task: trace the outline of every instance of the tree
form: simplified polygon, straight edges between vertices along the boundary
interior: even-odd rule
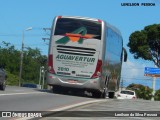
[[[147,86],[146,86],[139,84],[132,84],[134,83],[130,84],[127,88],[128,89],[135,90],[137,97],[140,98],[147,100],[151,100],[152,96],[152,89]]]
[[[160,101],[160,89],[156,91],[154,98],[156,101]]]
[[[14,46],[9,43],[3,42],[1,43],[3,43],[1,48],[0,49],[0,66],[4,68],[8,71],[13,74],[17,74],[16,75],[20,72],[18,72],[19,68],[19,64],[16,63],[20,63],[20,56],[19,58],[20,54],[20,51],[16,50]]]
[[[7,84],[12,85],[18,85],[19,78],[20,64],[20,51],[15,49],[14,45],[12,45],[3,41],[0,47],[0,67],[3,67],[7,72],[8,77],[7,80]],[[29,47],[24,51],[23,63],[22,76],[23,81],[22,83],[30,82],[31,83],[38,83],[39,77],[39,71],[41,66],[46,66],[47,62],[47,56],[41,54],[40,50],[38,48],[34,49],[33,49]]]
[[[134,53],[134,58],[136,59],[141,58],[145,60],[153,61],[159,68],[160,66],[160,24],[154,24],[152,25],[146,26],[143,30],[139,31],[136,31],[131,34],[129,38],[129,43],[126,45],[130,48],[129,50],[133,55]]]
[[[42,55],[41,54],[39,49],[38,48],[34,49],[33,49],[29,47],[28,47],[26,51],[24,51],[23,67],[22,77],[25,81],[23,82],[30,82],[34,80],[36,84],[37,82],[38,84],[39,76],[39,70],[41,66],[46,66],[47,61],[47,57]]]

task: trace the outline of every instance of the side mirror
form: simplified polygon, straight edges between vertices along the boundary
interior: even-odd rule
[[[123,47],[124,58],[124,62],[127,62],[127,55],[128,57],[126,49]]]

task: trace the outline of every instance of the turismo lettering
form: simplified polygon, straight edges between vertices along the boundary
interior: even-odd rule
[[[71,60],[76,61],[89,62],[93,62],[91,63],[95,62],[95,58],[86,57],[78,56],[64,55],[59,55],[59,53],[56,57],[56,59],[61,60]]]

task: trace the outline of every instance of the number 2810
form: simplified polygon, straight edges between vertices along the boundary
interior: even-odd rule
[[[58,71],[69,71],[69,68],[63,67],[58,67]]]

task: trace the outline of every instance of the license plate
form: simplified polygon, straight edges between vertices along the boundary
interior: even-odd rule
[[[77,81],[75,80],[68,80],[69,83],[77,83]]]

